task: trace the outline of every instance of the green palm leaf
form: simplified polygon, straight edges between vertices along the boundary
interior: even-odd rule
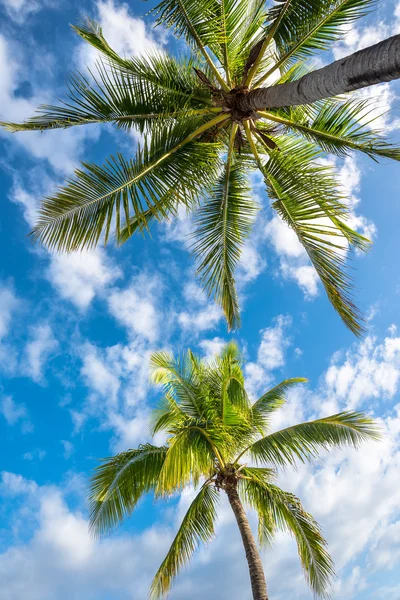
[[[257,206],[251,198],[249,185],[244,170],[243,160],[237,159],[234,164],[230,153],[223,171],[208,199],[196,213],[193,251],[198,261],[198,267],[197,271],[203,286],[222,308],[226,317],[229,329],[236,329],[240,324],[239,307],[234,277],[235,269],[240,259],[242,246],[250,232],[253,220],[257,211]]]
[[[264,429],[269,424],[270,416],[277,410],[283,406],[286,402],[286,395],[289,390],[300,383],[304,383],[308,380],[304,378],[291,378],[283,381],[260,397],[252,406],[252,420],[260,429]]]
[[[270,9],[267,15],[267,20],[271,22],[270,28],[274,26],[274,22],[281,17],[286,5],[290,5],[281,19],[274,35],[279,57],[272,69],[260,78],[255,85],[259,86],[276,68],[286,67],[294,61],[307,57],[317,51],[329,49],[333,43],[343,36],[343,27],[350,24],[368,12],[377,0],[282,0],[277,2],[275,6]]]
[[[215,458],[218,458],[219,452],[215,452],[217,443],[221,441],[220,432],[216,432],[217,439],[213,436],[213,432],[191,424],[185,425],[175,435],[170,444],[161,469],[159,473],[159,477],[155,492],[157,496],[166,496],[181,491],[185,486],[190,485],[197,486],[201,478],[205,473],[208,477],[212,476]]]
[[[103,232],[107,241],[114,216],[116,236],[120,235],[122,218],[128,225],[133,215],[138,219],[142,230],[147,228],[146,214],[149,210],[158,218],[166,218],[175,213],[177,201],[190,205],[199,197],[198,177],[207,186],[215,179],[218,166],[218,146],[214,144],[198,144],[192,140],[208,126],[196,128],[200,121],[189,121],[170,125],[155,131],[150,140],[138,149],[135,161],[127,161],[120,155],[107,161],[103,167],[85,164],[86,171],[77,170],[75,179],[70,180],[69,184],[54,196],[46,199],[39,213],[39,219],[32,236],[49,247],[66,251],[95,246]]]
[[[167,447],[157,447],[150,444],[144,444],[136,450],[131,450],[118,454],[112,458],[104,459],[102,464],[96,468],[90,484],[89,495],[90,527],[97,534],[101,535],[117,525],[132,512],[141,496],[154,489],[157,483],[167,452]]]
[[[315,458],[321,449],[327,449],[333,447],[351,446],[358,447],[360,443],[369,439],[374,440],[380,439],[380,433],[374,421],[362,413],[348,411],[325,418],[293,426],[271,434],[257,441],[247,449],[255,460],[282,465],[294,465],[297,459],[304,462]]]
[[[206,543],[210,541],[214,535],[214,530],[217,513],[218,493],[215,488],[206,483],[202,487],[190,506],[184,518],[177,534],[170,548],[153,581],[151,588],[151,594],[152,598],[159,598],[168,593],[172,582],[180,570],[191,558],[198,546],[202,543]]]
[[[347,211],[342,199],[337,192],[337,184],[330,169],[311,162],[312,156],[317,157],[315,149],[311,146],[293,141],[291,145],[293,154],[289,161],[284,148],[289,139],[278,139],[278,145],[282,152],[273,151],[267,163],[262,165],[269,196],[275,200],[273,207],[281,217],[295,232],[303,245],[321,280],[332,304],[350,330],[359,336],[362,332],[361,317],[351,298],[351,279],[345,270],[346,248],[347,242],[363,250],[367,249],[369,241],[349,227],[345,222]]]
[[[249,480],[243,480],[242,487],[243,498],[257,511],[259,519],[259,537],[261,542],[269,544],[277,530],[286,531],[293,535],[297,543],[298,552],[306,579],[315,595],[321,598],[329,598],[331,593],[331,585],[334,574],[333,562],[327,550],[327,542],[323,537],[320,527],[313,517],[305,511],[299,499],[292,494],[285,492],[278,487],[255,479]]]
[[[298,132],[311,142],[315,142],[324,152],[333,153],[344,157],[352,151],[360,151],[375,159],[380,157],[400,160],[400,150],[385,140],[380,133],[372,128],[373,122],[379,117],[373,116],[364,124],[360,124],[361,118],[364,122],[368,116],[368,111],[372,112],[369,101],[353,99],[344,102],[339,102],[335,100],[327,100],[323,102],[316,103],[310,107],[301,107],[297,109],[280,110],[277,114],[263,112],[259,114],[269,120],[284,126],[290,130]]]
[[[158,15],[157,24],[165,26],[173,27],[175,35],[179,37],[183,36],[188,44],[193,50],[198,51],[202,54],[216,79],[222,88],[229,92],[229,87],[225,82],[207,51],[206,48],[209,47],[215,56],[220,57],[221,44],[225,43],[223,21],[218,0],[200,0],[196,3],[189,0],[162,0],[154,10]]]
[[[79,73],[70,76],[68,101],[62,106],[40,106],[37,111],[38,115],[21,124],[15,123],[0,123],[10,131],[40,130],[71,127],[71,126],[113,122],[117,127],[127,129],[134,127],[140,132],[172,119],[185,119],[196,114],[205,115],[221,111],[215,108],[198,108],[202,103],[197,95],[203,92],[197,88],[197,82],[188,82],[186,93],[179,89],[166,89],[156,85],[144,77],[136,78],[112,67],[107,67],[99,61],[97,65],[97,75],[92,75],[93,82]],[[148,59],[148,66],[145,59],[140,60],[144,72],[155,63],[161,62],[161,58],[157,59],[154,56]],[[190,64],[186,68],[191,71]]]

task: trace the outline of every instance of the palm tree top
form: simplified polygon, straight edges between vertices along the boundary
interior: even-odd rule
[[[154,10],[158,23],[171,28],[177,37],[183,37],[190,50],[189,58],[175,58],[165,52],[130,58],[119,56],[106,41],[99,26],[92,21],[73,29],[103,56],[90,78],[76,72],[69,80],[69,99],[61,106],[41,106],[37,115],[23,124],[1,123],[11,131],[40,130],[110,122],[120,129],[134,128],[144,136],[134,158],[113,155],[101,166],[85,162],[66,186],[44,200],[32,236],[55,250],[70,251],[94,246],[114,233],[119,244],[137,233],[145,234],[154,222],[175,218],[182,205],[194,214],[193,249],[202,286],[224,310],[229,329],[240,326],[239,300],[235,284],[235,271],[259,207],[252,196],[248,173],[257,168],[261,171],[273,209],[297,235],[323,283],[329,299],[347,326],[358,336],[363,330],[362,318],[352,298],[352,280],[345,261],[349,249],[367,250],[371,242],[349,226],[349,204],[332,167],[322,166],[320,158],[330,152],[342,157],[356,150],[374,158],[400,159],[400,152],[375,129],[373,120],[366,124],[370,104],[355,97],[343,97],[342,93],[400,77],[400,35],[316,71],[306,62],[314,53],[329,49],[342,36],[343,28],[373,8],[374,0],[278,0],[269,8],[263,0],[162,0]]]
[[[258,534],[260,544],[270,543],[276,531],[288,531],[296,538],[300,559],[307,579],[316,596],[325,597],[329,592],[333,565],[319,526],[294,495],[279,488],[274,482],[278,469],[315,459],[322,450],[348,445],[356,447],[366,439],[379,439],[379,431],[372,419],[362,413],[345,412],[271,432],[271,420],[275,412],[284,405],[287,392],[297,384],[307,381],[302,378],[288,379],[267,391],[256,402],[251,402],[246,392],[241,357],[235,343],[229,343],[213,361],[201,360],[190,351],[177,358],[166,352],[156,352],[151,356],[152,380],[163,388],[163,395],[153,412],[151,420],[151,435],[163,432],[166,439],[165,445],[158,447],[148,443],[106,459],[96,470],[91,483],[89,495],[92,529],[100,535],[115,526],[133,511],[143,494],[153,493],[157,499],[179,494],[185,486],[195,486],[197,493],[168,552],[153,581],[152,592],[155,598],[168,592],[171,583],[181,567],[189,560],[200,543],[208,542],[213,536],[220,492],[226,493],[233,509],[243,510],[242,504],[256,511],[259,523]]]

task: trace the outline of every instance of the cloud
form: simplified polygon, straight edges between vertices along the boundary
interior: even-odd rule
[[[148,54],[161,49],[164,39],[164,33],[160,29],[158,33],[153,32],[143,19],[131,16],[130,7],[125,3],[118,4],[112,0],[99,0],[96,5],[96,19],[100,24],[105,38],[111,47],[120,55],[125,56]],[[81,67],[92,67],[99,55],[97,51],[92,47],[85,43],[79,47],[78,60]]]
[[[24,373],[31,378],[37,383],[43,382],[43,370],[47,360],[54,354],[58,347],[58,343],[49,324],[47,323],[41,323],[32,327],[30,333],[30,339],[25,346],[23,364]]]
[[[79,431],[88,419],[96,420],[103,429],[111,430],[115,436],[111,439],[111,448],[121,450],[147,440],[147,422],[148,408],[147,403],[149,392],[149,372],[148,367],[150,350],[147,343],[141,338],[130,341],[127,345],[118,344],[104,348],[97,347],[89,342],[84,343],[79,350],[79,355],[82,362],[81,373],[82,378],[89,391],[89,395],[81,409],[70,411],[75,427],[75,432]]]
[[[126,327],[130,335],[140,335],[150,342],[154,342],[157,338],[159,333],[159,314],[156,307],[158,293],[160,289],[160,282],[158,278],[149,276],[142,273],[133,278],[131,284],[128,288],[121,290],[114,289],[108,296],[108,305],[111,315],[121,324]]]
[[[10,285],[4,283],[0,285],[0,341],[7,336],[10,326],[13,315],[20,305],[20,301],[15,294],[15,293]]]
[[[38,448],[34,449],[34,450],[27,452],[23,454],[23,459],[25,460],[32,461],[36,460],[36,459],[40,461],[43,460],[46,455],[46,451],[42,449]]]
[[[313,299],[318,293],[318,283],[319,279],[317,273],[311,264],[307,254],[294,231],[288,227],[278,215],[274,215],[271,220],[266,223],[265,230],[266,238],[271,244],[276,252],[279,256],[280,263],[279,270],[284,279],[295,281],[304,292],[306,299]]]
[[[92,344],[86,343],[81,347],[80,351],[83,365],[81,369],[81,375],[88,386],[97,394],[111,403],[115,403],[120,384],[118,376],[113,372],[114,363],[107,360],[109,352],[103,353]]]
[[[17,23],[21,24],[31,15],[38,12],[44,8],[52,5],[52,0],[0,0],[0,6],[3,6],[8,16]]]
[[[72,511],[68,507],[61,491],[54,487],[40,486],[13,473],[3,474],[3,490],[11,496],[22,495],[25,505],[35,512],[37,524],[31,540],[11,548],[0,556],[0,574],[2,582],[1,599],[49,600],[56,597],[61,600],[84,596],[93,600],[97,597],[146,598],[150,582],[165,549],[165,535],[152,528],[134,536],[123,535],[97,542],[89,533],[87,521],[79,510]]]
[[[375,19],[375,22],[365,26],[352,24],[345,28],[343,38],[333,47],[333,53],[336,60],[365,48],[373,45],[387,38],[400,33],[400,16],[397,4],[393,14],[386,21],[381,19]],[[368,109],[364,118],[365,122],[369,122],[372,118],[376,118],[372,125],[383,132],[387,132],[400,128],[400,120],[396,119],[392,120],[389,112],[397,98],[389,83],[384,83],[357,91],[355,95],[362,99],[368,100]]]
[[[185,285],[183,294],[185,300],[184,305],[185,309],[179,312],[177,316],[177,320],[184,333],[190,332],[190,335],[197,334],[206,330],[215,328],[222,317],[221,309],[212,301],[208,300],[207,296],[200,286],[194,280],[189,280]]]
[[[369,336],[361,343],[354,346],[343,355],[340,353],[334,356],[325,375],[325,382],[328,397],[339,403],[345,402],[345,406],[356,408],[363,405],[367,399],[385,400],[393,398],[397,391],[400,374],[400,337],[387,337],[380,344],[375,337]]]
[[[288,331],[292,323],[291,317],[287,315],[280,315],[273,320],[273,325],[260,331],[261,338],[257,353],[257,362],[247,362],[245,366],[246,385],[251,396],[254,397],[271,382],[272,378],[271,371],[283,367],[285,363],[286,350],[290,347],[291,341]]]
[[[34,493],[38,490],[38,485],[34,481],[26,479],[21,475],[10,472],[4,471],[1,473],[0,486],[0,493],[4,496],[8,496],[12,497],[17,496],[22,494],[27,495]]]
[[[74,454],[75,450],[74,444],[67,440],[61,440],[61,443],[63,447],[63,455],[65,459],[68,459]]]
[[[20,423],[22,433],[29,433],[33,431],[33,426],[29,418],[28,410],[24,404],[20,403],[16,403],[11,396],[4,396],[0,401],[0,414],[2,414],[6,421],[8,425],[13,426]]]
[[[211,339],[202,340],[198,345],[204,353],[205,360],[210,360],[221,352],[227,342],[223,339],[219,337],[215,337]]]
[[[11,40],[0,34],[0,120],[15,122],[20,122],[32,116],[39,105],[44,104],[54,104],[53,90],[54,82],[48,80],[48,75],[44,69],[39,71],[40,82],[35,79],[35,70],[29,68],[31,57],[27,55],[25,48],[15,40]],[[12,135],[6,131],[0,129],[0,136],[4,137],[9,143],[21,147],[37,159],[45,159],[57,173],[71,174],[79,158],[85,150],[85,142],[89,140],[94,141],[98,138],[100,130],[95,126],[90,128],[78,127],[73,129],[48,131],[44,133],[38,132],[24,132]],[[34,91],[29,99],[18,93],[20,85],[28,80]]]
[[[48,279],[62,298],[71,302],[78,308],[82,310],[87,309],[97,294],[102,294],[104,290],[118,279],[121,275],[121,271],[101,247],[94,250],[67,254],[51,254],[49,266],[46,273]]]
[[[305,300],[313,300],[318,294],[319,277],[299,239],[296,234],[276,213],[265,227],[265,235],[279,257],[279,273],[286,280],[293,281],[297,283],[304,293]],[[330,155],[325,159],[320,159],[320,163],[336,169],[338,183],[347,199],[348,211],[347,224],[372,241],[376,235],[376,226],[372,221],[356,213],[360,199],[358,195],[360,191],[362,173],[356,158],[348,155],[340,164],[336,156]],[[335,244],[343,246],[343,252],[347,252],[348,246],[347,241],[335,239]],[[328,220],[324,218],[324,224],[328,224]]]

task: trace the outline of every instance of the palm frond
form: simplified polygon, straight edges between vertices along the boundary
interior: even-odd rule
[[[102,167],[84,163],[85,171],[77,170],[74,178],[54,196],[45,199],[39,213],[39,220],[32,233],[33,237],[49,247],[64,251],[70,251],[96,246],[103,232],[107,243],[113,218],[115,217],[115,230],[118,238],[121,232],[121,220],[125,221],[128,226],[133,216],[139,220],[141,231],[147,229],[146,211],[151,210],[157,218],[167,218],[176,211],[177,201],[191,206],[199,196],[198,180],[210,185],[215,179],[219,165],[218,154],[219,149],[217,144],[196,143],[195,138],[222,118],[218,117],[199,127],[199,120],[187,120],[182,123],[171,124],[154,131],[150,141],[146,138],[143,147],[139,146],[135,160],[126,161],[121,154],[111,158]]]
[[[200,85],[193,68],[200,65],[191,59],[181,60],[155,50],[148,54],[129,57],[121,57],[109,46],[102,33],[101,27],[95,22],[89,19],[79,27],[73,27],[76,33],[100,52],[110,67],[128,77],[140,85],[144,86],[144,93],[149,96],[154,93],[165,93],[176,97],[178,102],[196,102],[210,104],[210,93]]]
[[[286,400],[286,395],[289,390],[300,383],[304,383],[308,380],[304,378],[292,378],[283,381],[273,388],[269,390],[258,399],[251,407],[252,413],[252,420],[254,424],[257,424],[257,427],[263,429],[268,426],[271,415],[285,404]]]
[[[159,477],[155,492],[157,496],[167,496],[180,491],[187,485],[197,486],[202,477],[211,477],[214,472],[216,459],[223,465],[222,453],[217,446],[225,445],[224,433],[220,428],[208,429],[198,426],[184,423],[169,439],[169,446]]]
[[[144,444],[136,450],[130,450],[121,453],[111,458],[105,459],[101,465],[96,468],[90,483],[89,494],[90,527],[96,534],[101,535],[117,525],[132,512],[141,496],[155,488],[167,453],[167,447],[157,447],[150,444]]]
[[[208,107],[204,101],[204,108],[198,108],[202,104],[196,97],[197,90],[184,94],[157,86],[145,79],[134,78],[112,67],[106,67],[103,63],[97,62],[97,75],[91,73],[92,81],[78,72],[71,76],[68,83],[69,92],[67,101],[61,106],[43,105],[37,109],[38,115],[20,124],[0,122],[0,124],[13,132],[31,130],[41,130],[73,127],[71,126],[111,122],[120,128],[127,129],[134,127],[140,132],[172,119],[185,119],[197,114],[203,115],[221,112],[221,109]],[[154,61],[154,56],[149,62]]]
[[[169,590],[172,582],[180,570],[190,559],[200,544],[209,542],[214,535],[214,530],[217,513],[217,506],[219,495],[216,488],[206,483],[202,487],[190,506],[184,518],[177,534],[166,556],[153,580],[151,588],[151,597],[155,599],[163,597]]]
[[[283,466],[288,465],[294,465],[298,459],[302,462],[316,458],[321,449],[324,450],[334,447],[352,446],[356,448],[366,440],[380,440],[380,432],[374,420],[362,413],[349,411],[340,413],[332,416],[289,427],[271,434],[255,442],[248,450],[251,456],[257,461],[267,462]]]
[[[363,100],[351,99],[345,102],[339,102],[333,99],[322,101],[308,107],[306,111],[303,106],[301,112],[292,109],[280,111],[276,114],[260,111],[261,116],[284,126],[290,130],[298,132],[311,142],[317,143],[322,150],[342,156],[348,155],[352,151],[361,151],[375,160],[380,157],[400,160],[400,149],[387,142],[379,131],[375,131],[371,126],[378,117],[374,115],[368,121],[364,122],[368,117],[368,113],[373,111],[369,101]],[[303,119],[297,117],[299,112]]]
[[[268,11],[267,20],[271,22],[271,27],[281,14],[285,5],[290,2],[290,6],[281,20],[274,34],[274,40],[277,46],[278,58],[273,67],[254,84],[259,87],[276,68],[285,68],[294,61],[307,57],[317,51],[329,49],[333,43],[343,36],[343,28],[364,15],[372,8],[377,0],[297,0],[293,3],[289,0],[280,0]]]
[[[216,67],[206,48],[209,47],[214,55],[220,58],[220,50],[221,44],[224,44],[224,29],[221,23],[221,12],[218,0],[199,0],[197,3],[190,0],[163,0],[152,10],[158,14],[157,24],[165,26],[172,27],[177,38],[183,36],[188,44],[192,49],[201,53],[222,89],[229,92],[229,88]]]
[[[221,21],[224,37],[226,44],[225,54],[228,59],[232,85],[239,84],[243,74],[244,65],[249,53],[259,39],[263,34],[263,24],[265,13],[265,0],[221,0],[221,13],[223,17]],[[222,59],[225,59],[224,53],[222,53]]]
[[[188,416],[195,419],[199,419],[202,415],[200,387],[201,383],[199,379],[196,365],[193,363],[190,350],[184,355],[175,357],[165,351],[153,352],[150,358],[151,379],[157,385],[163,386],[165,393],[175,399],[179,406],[179,409]]]
[[[242,247],[251,230],[252,223],[258,208],[251,197],[249,184],[240,159],[232,160],[232,147],[223,171],[211,193],[209,198],[196,213],[193,250],[198,262],[197,273],[203,286],[222,308],[226,317],[229,329],[237,328],[240,323],[239,307],[234,277],[236,267],[240,259]]]
[[[254,76],[260,69],[265,52],[266,52],[286,15],[290,10],[295,0],[286,0],[277,5],[269,12],[266,17],[269,24],[266,29],[264,38],[259,43],[259,48],[256,56],[246,77],[245,85],[250,86]],[[271,11],[275,14],[271,15]]]
[[[271,469],[252,467],[246,467],[241,470],[241,479],[239,479],[239,492],[243,502],[257,512],[258,521],[258,541],[261,547],[270,546],[274,538],[277,528],[277,524],[274,519],[274,513],[270,505],[266,502],[264,486],[270,484],[276,477],[276,471]]]
[[[362,333],[362,318],[351,297],[352,283],[346,268],[346,241],[363,250],[368,248],[369,241],[349,227],[345,222],[347,215],[347,209],[338,191],[338,185],[330,169],[312,161],[319,156],[314,147],[301,141],[290,140],[290,136],[276,140],[281,151],[271,152],[268,162],[261,166],[265,179],[269,195],[274,200],[273,207],[288,226],[294,230],[313,264],[324,286],[330,301],[349,329],[357,335]],[[290,155],[285,148],[287,143],[291,144]]]
[[[298,552],[306,579],[317,598],[330,598],[332,578],[335,576],[333,562],[327,550],[327,543],[322,534],[320,527],[313,517],[305,511],[299,499],[295,496],[282,490],[277,486],[254,479],[250,480],[243,480],[242,485],[245,489],[244,494],[248,502],[257,512],[259,519],[259,534],[263,543],[269,543],[277,530],[285,531],[293,535],[297,544]]]

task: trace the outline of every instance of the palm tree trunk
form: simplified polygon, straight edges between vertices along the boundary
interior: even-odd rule
[[[396,35],[384,41],[336,61],[321,69],[313,71],[297,81],[265,88],[254,89],[247,94],[240,97],[238,108],[246,113],[252,110],[293,106],[312,103],[318,100],[339,95],[351,91],[400,78],[400,35]]]
[[[225,487],[226,492],[240,531],[244,547],[249,568],[253,597],[254,600],[268,600],[267,588],[262,564],[254,538],[244,509],[239,496],[235,485],[230,485]]]

